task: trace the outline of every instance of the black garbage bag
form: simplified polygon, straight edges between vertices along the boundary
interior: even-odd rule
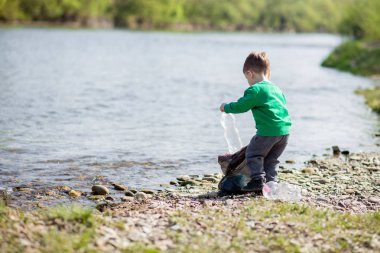
[[[247,147],[245,146],[240,150],[233,154],[229,154],[218,156],[218,162],[220,165],[223,172],[224,176],[219,183],[218,187],[221,195],[225,195],[240,194],[242,193],[241,189],[247,184],[250,179],[249,174],[249,170],[246,164],[245,156],[245,152]]]

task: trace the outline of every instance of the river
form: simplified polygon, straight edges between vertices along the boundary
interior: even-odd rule
[[[370,150],[378,152],[378,141],[374,136],[378,128],[378,117],[365,106],[363,98],[354,94],[355,88],[372,86],[371,80],[321,67],[320,62],[343,40],[339,36],[323,34],[203,33],[133,32],[125,30],[22,29],[0,29],[0,186],[11,187],[25,183],[40,185],[67,185],[88,191],[90,185],[99,178],[109,181],[116,181],[132,186],[156,188],[179,175],[220,172],[216,157],[228,151],[220,122],[219,104],[238,99],[248,86],[242,72],[242,65],[247,54],[254,50],[264,50],[270,55],[272,74],[271,80],[279,86],[286,95],[293,124],[290,142],[281,160],[292,159],[297,161],[295,168],[314,155],[320,156],[331,151],[325,150],[334,144],[354,152]],[[236,119],[243,143],[247,144],[256,131],[251,113],[236,115]]]

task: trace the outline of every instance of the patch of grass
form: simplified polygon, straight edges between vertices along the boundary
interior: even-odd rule
[[[177,246],[177,252],[237,252],[262,251],[266,252],[275,251],[295,252],[314,251],[352,251],[357,247],[371,249],[370,243],[374,235],[380,238],[380,212],[357,214],[342,213],[327,209],[317,209],[303,204],[268,201],[264,199],[258,199],[247,202],[245,206],[233,211],[229,207],[221,208],[207,207],[197,213],[180,211],[173,215],[172,222],[178,225],[180,229],[172,233],[171,237]],[[305,242],[310,243],[305,246]]]
[[[51,228],[48,233],[43,234],[40,240],[40,252],[47,253],[53,252],[62,253],[79,252],[92,253],[101,252],[101,250],[94,248],[90,243],[95,233],[94,229],[86,229],[80,233],[74,233],[68,232],[64,230],[61,231],[55,228]]]
[[[335,68],[344,71],[350,72],[356,74],[365,76],[378,75],[380,74],[380,47],[364,42],[355,40],[346,42],[339,46],[322,62],[322,66],[327,67]]]
[[[360,95],[364,96],[367,105],[376,112],[380,114],[380,87],[375,87],[373,88],[357,90],[356,93]]]
[[[94,225],[94,220],[93,213],[92,209],[88,208],[84,208],[76,205],[73,205],[68,207],[62,206],[55,207],[50,209],[46,212],[46,216],[50,219],[54,219],[56,218],[61,219],[66,222],[74,222],[82,224],[87,226],[90,227]]]
[[[158,249],[152,248],[152,247],[141,244],[136,244],[128,248],[123,250],[122,252],[125,253],[158,253],[162,252]]]

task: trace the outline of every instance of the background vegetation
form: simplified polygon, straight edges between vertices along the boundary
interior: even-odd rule
[[[18,23],[39,22],[76,23],[80,26],[98,26],[100,22],[91,22],[95,20],[107,21],[111,26],[126,27],[140,29],[163,29],[186,30],[212,29],[217,30],[250,30],[311,32],[315,31],[332,32],[343,32],[360,37],[379,38],[380,32],[378,9],[380,1],[374,0],[343,0],[339,1],[329,0],[0,0],[0,21],[4,23]]]

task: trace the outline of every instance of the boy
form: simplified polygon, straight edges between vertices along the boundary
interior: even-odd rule
[[[286,105],[286,101],[285,97],[279,88],[269,81],[270,73],[270,64],[266,52],[252,52],[246,59],[243,68],[243,72],[247,80],[250,87],[245,90],[244,95],[236,102],[232,102],[227,104],[223,103],[220,107],[220,112],[233,113],[242,113],[251,110],[256,123],[257,133],[251,140],[246,150],[246,159],[251,175],[251,179],[246,186],[242,188],[242,192],[261,192],[265,182],[275,181],[277,176],[276,167],[279,163],[278,158],[283,152],[288,142],[290,127],[292,123]]]

